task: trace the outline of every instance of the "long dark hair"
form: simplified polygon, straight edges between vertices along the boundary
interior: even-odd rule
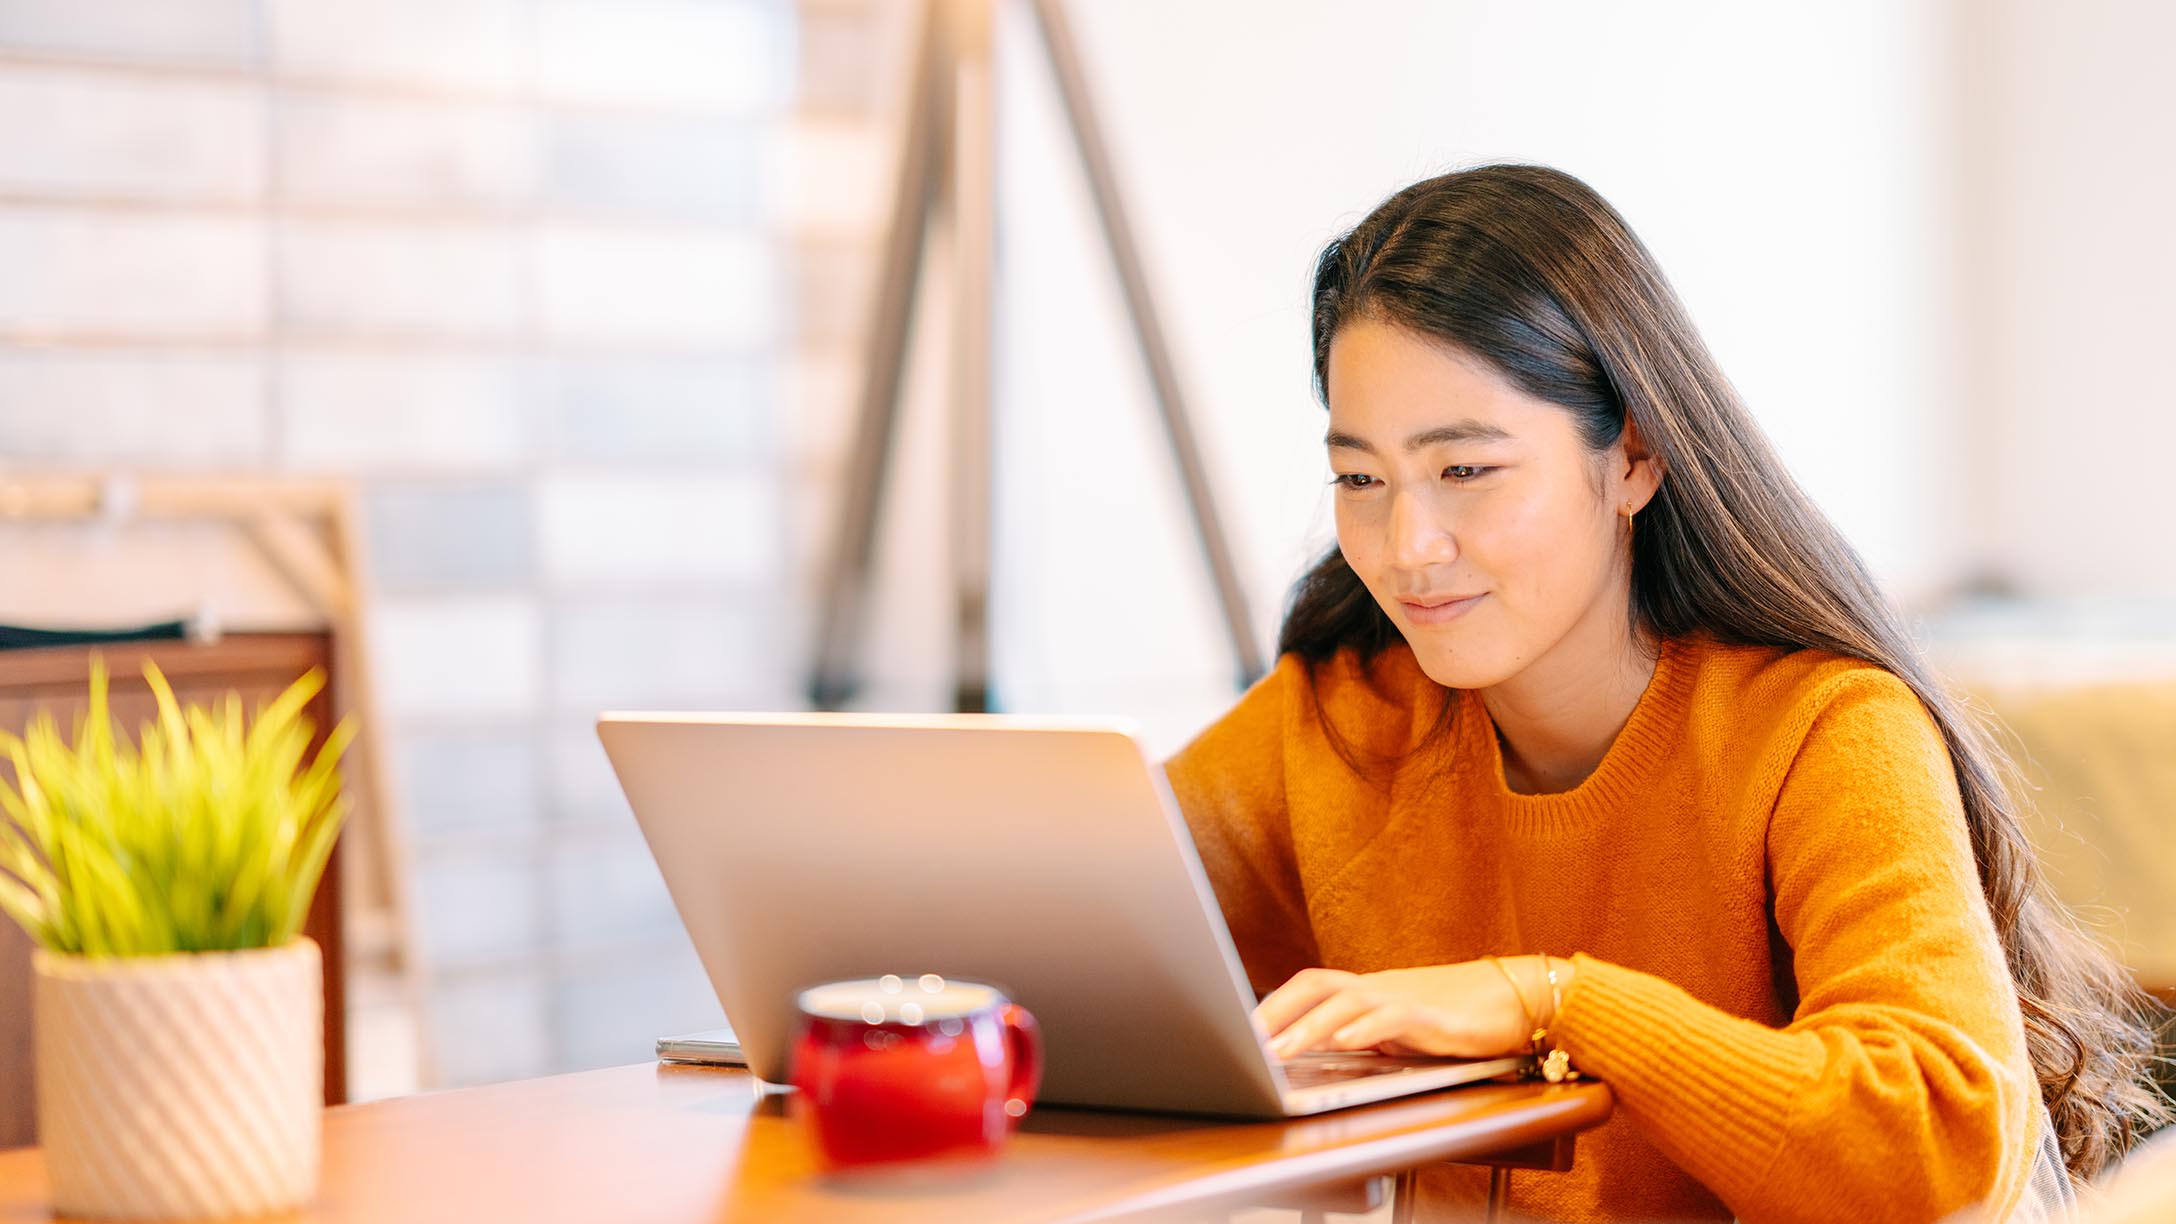
[[[2087,1180],[2131,1145],[2134,1124],[2161,1122],[2169,1111],[2149,1078],[2157,1050],[2137,985],[2045,892],[2017,814],[2017,772],[1986,729],[1934,678],[1899,616],[1850,545],[1791,478],[1715,363],[1653,259],[1611,206],[1579,179],[1543,166],[1489,165],[1432,178],[1398,192],[1320,254],[1313,287],[1313,360],[1317,394],[1326,393],[1329,346],[1341,326],[1354,318],[1378,318],[1480,357],[1526,392],[1568,410],[1590,452],[1607,450],[1631,424],[1666,471],[1658,491],[1635,519],[1629,612],[1636,635],[1651,639],[1700,633],[1726,643],[1827,650],[1882,666],[1911,687],[1939,727],[1955,769],[1979,876],[2018,993],[2030,1056],[2072,1177]],[[1313,664],[1350,649],[1366,661],[1403,639],[1334,546],[1295,586],[1278,645]]]

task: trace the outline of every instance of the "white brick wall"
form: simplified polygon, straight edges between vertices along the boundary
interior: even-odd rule
[[[755,587],[782,562],[778,548],[781,527],[774,482],[753,476],[612,476],[546,477],[538,489],[538,534],[543,570],[550,580],[576,589],[643,581],[665,586],[744,583]]]
[[[520,237],[501,225],[398,225],[292,220],[278,229],[276,273],[284,320],[303,333],[419,334],[472,342],[505,341],[519,333],[523,312]]]
[[[0,0],[0,46],[33,52],[195,66],[240,67],[252,62],[258,38],[257,0],[75,0]]]
[[[782,635],[757,603],[742,593],[697,601],[652,595],[642,599],[568,600],[560,603],[551,631],[550,684],[552,708],[571,717],[608,709],[704,708],[772,708],[793,704],[794,674],[780,665]]]
[[[268,453],[263,371],[254,359],[229,355],[176,352],[86,354],[72,351],[0,349],[0,461],[54,461],[74,465],[110,459],[151,466],[246,466],[264,461]]]
[[[498,730],[411,732],[394,745],[402,764],[403,803],[414,839],[425,847],[480,838],[502,845],[536,833],[543,809],[536,739],[518,729]]]
[[[534,600],[524,597],[386,598],[372,610],[375,629],[376,673],[382,705],[396,722],[443,717],[466,719],[493,717],[518,719],[532,713],[544,687],[539,671],[542,618]]]
[[[516,92],[524,78],[529,5],[520,0],[373,0],[369,3],[345,3],[322,0],[263,0],[266,21],[265,42],[272,63],[284,72],[373,84],[392,84],[501,93]]]
[[[549,851],[548,874],[553,899],[549,937],[556,947],[575,951],[620,949],[633,944],[660,944],[677,936],[681,928],[658,869],[646,845],[630,820],[618,830],[584,830],[559,833]]]
[[[755,348],[781,336],[779,299],[781,287],[772,245],[756,232],[656,231],[557,225],[543,226],[535,239],[539,326],[549,341],[582,344]]]
[[[527,586],[534,575],[529,489],[520,480],[505,479],[490,481],[463,480],[378,485],[363,495],[363,515],[377,583],[387,593],[430,593],[468,589],[519,589]]]
[[[502,356],[332,352],[303,350],[283,355],[272,372],[282,416],[282,461],[295,468],[373,473],[510,469],[524,461],[528,448],[522,377],[515,362]]]
[[[257,226],[243,218],[216,215],[149,215],[119,211],[0,206],[0,331],[40,335],[60,333],[260,334],[266,322],[264,242]]]
[[[438,1082],[450,1087],[541,1075],[557,1068],[565,1059],[552,1041],[554,993],[544,973],[527,968],[519,971],[500,970],[449,979],[435,989],[429,1002],[429,1028],[433,1058],[438,1065]]]
[[[687,359],[560,358],[539,362],[532,370],[538,448],[555,464],[603,464],[636,466],[728,465],[776,453],[781,433],[778,363],[760,358],[696,358]]]
[[[777,5],[718,0],[540,0],[536,11],[538,52],[535,67],[539,89],[548,96],[588,102],[675,108],[753,115],[775,113],[784,100],[792,46],[786,16]]]
[[[798,703],[784,454],[793,432],[784,371],[798,327],[791,232],[779,213],[780,134],[795,71],[793,0],[0,0],[0,294],[0,472],[53,463],[326,474],[354,481],[377,588],[370,604],[386,757],[408,825],[429,991],[420,1037],[446,1085],[644,1058],[658,1034],[717,1024],[717,1011],[594,737],[594,715],[606,705],[768,706]],[[396,1030],[375,1010],[352,1030],[373,1042]],[[356,1082],[397,1091],[404,1075],[375,1067]]]
[[[532,963],[544,945],[545,881],[530,856],[491,847],[424,855],[415,872],[416,886],[427,953],[436,969],[449,972],[486,969],[503,963]]]
[[[598,739],[593,711],[585,710],[561,716],[550,727],[543,784],[551,817],[566,827],[621,827],[632,818],[624,795]]]
[[[0,191],[121,195],[159,194],[197,202],[249,203],[261,194],[265,164],[263,88],[246,82],[179,80],[140,81],[106,72],[20,67],[0,78],[0,165]]]
[[[705,116],[665,120],[642,115],[569,112],[547,118],[541,138],[542,192],[552,202],[605,213],[656,213],[754,222],[760,216],[770,152],[761,132],[740,119]]]
[[[533,113],[511,104],[460,105],[405,98],[375,98],[331,91],[286,90],[275,112],[274,148],[282,200],[291,203],[345,206],[457,203],[491,207],[511,207],[533,192],[536,176],[538,123]]]
[[[578,1065],[603,1066],[643,1061],[654,1056],[654,1037],[716,1028],[724,1023],[724,1015],[692,949],[683,936],[675,936],[664,952],[641,958],[619,956],[601,961],[578,982],[562,982],[551,1002],[553,1022],[566,1057]]]

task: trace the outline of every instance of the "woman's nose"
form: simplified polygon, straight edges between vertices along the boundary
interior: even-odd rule
[[[1390,511],[1388,551],[1391,562],[1403,568],[1418,568],[1439,564],[1454,557],[1455,551],[1450,532],[1437,520],[1435,510],[1425,498],[1408,491],[1400,491],[1394,495]]]

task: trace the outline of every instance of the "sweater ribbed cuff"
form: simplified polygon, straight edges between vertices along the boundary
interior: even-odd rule
[[[1581,954],[1572,958],[1577,972],[1552,1034],[1581,1073],[1607,1082],[1629,1114],[1671,1121],[1652,1135],[1674,1160],[1724,1198],[1736,1202],[1765,1175],[1782,1145],[1797,1090],[1817,1075],[1822,1060],[1818,1044],[1715,1009],[1663,979]]]

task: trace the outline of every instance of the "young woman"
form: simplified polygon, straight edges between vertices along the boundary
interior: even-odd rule
[[[1338,544],[1300,581],[1283,627],[1278,667],[1167,766],[1279,1052],[1369,1049],[1480,1057],[1530,1049],[1612,1086],[1618,1113],[1579,1144],[1573,1171],[1515,1178],[1512,1206],[1547,1218],[1859,1221],[2026,1218],[2068,1203],[2069,1177],[2088,1178],[2127,1146],[2133,1122],[2160,1116],[2145,1070],[2152,1050],[2122,973],[2041,893],[1995,748],[1936,681],[1855,553],[1786,473],[1700,340],[1653,260],[1610,206],[1576,178],[1541,167],[1502,165],[1449,174],[1402,190],[1320,256],[1314,284],[1314,368],[1328,412]],[[1443,1165],[1421,1182],[1424,1209],[1482,1198],[1485,1170]]]

